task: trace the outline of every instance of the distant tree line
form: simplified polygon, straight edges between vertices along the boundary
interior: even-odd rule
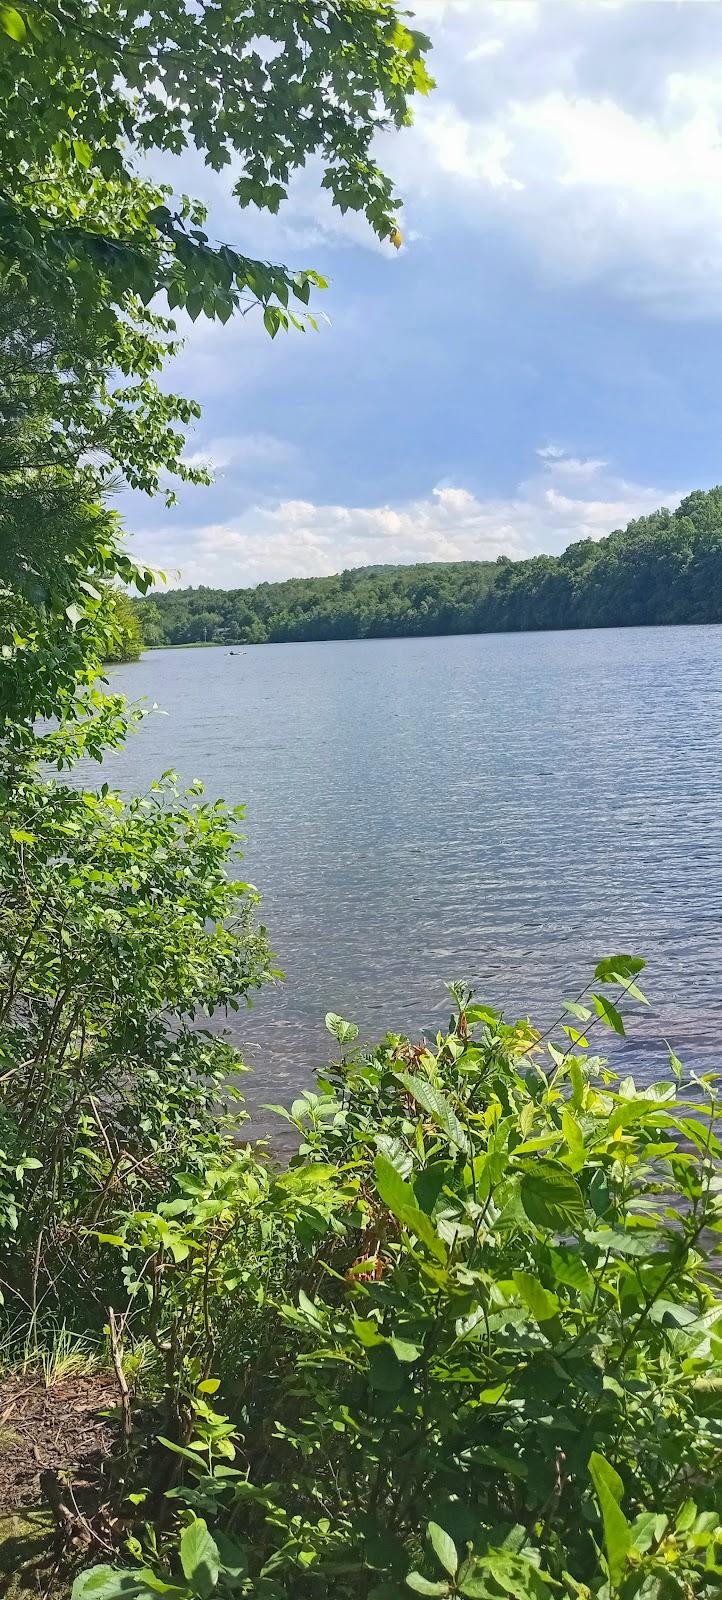
[[[687,495],[675,512],[663,508],[602,539],[575,541],[559,557],[543,555],[520,561],[433,563],[359,568],[330,577],[295,579],[243,589],[214,589],[205,586],[153,594],[135,603],[146,644],[253,643],[652,624],[722,622],[722,487]]]

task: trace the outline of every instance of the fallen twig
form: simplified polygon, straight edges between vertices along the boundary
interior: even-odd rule
[[[113,1307],[109,1305],[108,1312],[112,1359],[120,1391],[123,1423],[123,1437],[126,1448],[131,1436],[132,1426],[130,1393],[123,1367],[123,1336],[125,1321],[124,1316],[116,1320]]]

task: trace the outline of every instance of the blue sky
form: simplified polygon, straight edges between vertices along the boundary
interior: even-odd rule
[[[330,318],[318,333],[268,339],[258,321],[188,325],[186,347],[166,374],[169,385],[202,401],[203,415],[187,453],[215,467],[213,487],[184,489],[175,509],[128,493],[120,501],[137,552],[179,582],[234,586],[376,562],[516,556],[559,550],[577,536],[598,537],[636,516],[722,478],[722,6],[712,0],[416,0],[415,23],[431,35],[435,92],[417,105],[412,129],[380,137],[378,154],[404,197],[402,251],[380,245],[362,219],[334,213],[311,167],[299,177],[279,218],[237,211],[225,176],[209,174],[194,153],[174,165],[174,182],[210,203],[210,231],[251,252],[298,267],[314,266],[331,280],[315,306]]]

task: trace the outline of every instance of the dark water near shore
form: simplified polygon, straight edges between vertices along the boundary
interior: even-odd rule
[[[561,996],[578,992],[599,956],[620,950],[646,955],[649,965],[644,986],[655,1005],[635,1019],[618,1054],[641,1079],[666,1068],[665,1037],[688,1065],[715,1066],[722,1021],[722,626],[257,646],[232,659],[225,649],[156,651],[111,676],[131,696],[157,701],[166,714],[150,716],[124,751],[104,764],[102,777],[128,791],[139,790],[171,765],[187,780],[202,778],[212,795],[247,804],[248,846],[244,872],[263,891],[263,914],[288,981],[229,1023],[255,1069],[249,1100],[279,1099],[308,1082],[311,1069],[330,1054],[322,1017],[329,1008],[357,1021],[368,1039],[389,1029],[436,1030],[449,1015],[444,981],[466,978],[490,1001],[547,1025]],[[100,781],[91,763],[82,780]]]

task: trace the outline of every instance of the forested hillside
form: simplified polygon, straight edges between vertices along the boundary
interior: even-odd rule
[[[137,603],[145,641],[148,645],[222,641],[246,643],[449,633],[475,630],[479,605],[496,580],[496,563],[462,562],[360,568],[329,577],[290,580],[277,583],[263,583],[252,589],[216,590],[206,587],[157,593]]]
[[[571,544],[561,556],[540,556],[521,561],[439,563],[363,568],[330,577],[299,579],[236,590],[204,587],[154,594],[136,603],[147,645],[211,642],[245,643],[671,623],[722,621],[722,486],[688,495],[674,513],[664,508],[597,542],[587,539]]]

